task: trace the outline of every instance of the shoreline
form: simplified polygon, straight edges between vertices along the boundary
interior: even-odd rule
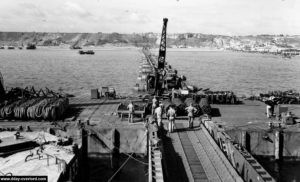
[[[37,49],[44,49],[63,50],[106,50],[129,50],[137,50],[142,49],[142,47],[128,46],[83,46],[82,49],[70,49],[70,46],[68,45],[64,46],[37,46]],[[201,47],[193,47],[191,48],[168,48],[167,47],[168,51],[175,52],[181,52],[179,51],[188,52],[192,52],[196,51],[203,52],[224,52],[228,50],[222,49],[213,48]],[[151,48],[151,50],[156,51],[160,50],[157,48]],[[16,50],[20,50],[18,49],[13,49]],[[25,49],[20,49],[23,50],[27,50]],[[3,50],[7,50],[9,49],[5,49]]]

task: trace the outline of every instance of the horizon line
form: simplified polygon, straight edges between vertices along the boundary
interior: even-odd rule
[[[96,34],[100,33],[105,34],[111,34],[115,33],[120,34],[129,34],[127,35],[134,34],[147,34],[151,33],[156,34],[160,34],[162,33],[154,32],[134,32],[130,33],[112,32],[59,32],[35,31],[0,31],[0,33],[74,33],[78,34],[82,33],[83,34]],[[236,34],[234,35],[224,34],[217,34],[209,33],[193,32],[175,33],[171,32],[173,33],[167,33],[167,35],[170,34],[202,34],[207,35],[224,36],[232,37],[241,36],[243,37],[248,36],[282,36],[280,35],[287,36],[300,36],[300,34],[286,34],[282,33],[278,34],[267,34],[269,33],[253,34],[240,35]]]

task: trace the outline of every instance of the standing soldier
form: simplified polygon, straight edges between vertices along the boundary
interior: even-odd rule
[[[127,107],[129,111],[128,120],[129,123],[133,123],[133,116],[134,110],[134,106],[131,100],[129,104]]]
[[[152,115],[154,115],[154,112],[157,106],[158,102],[157,98],[155,95],[152,100]]]
[[[159,104],[159,108],[158,106],[155,110],[155,114],[159,128],[160,127],[162,126],[162,120],[163,108],[162,110],[163,104]]]
[[[273,96],[272,96],[265,101],[266,106],[266,110],[267,118],[271,118],[273,115],[274,111],[274,107]]]
[[[194,113],[198,112],[197,111],[197,109],[196,108],[192,106],[192,104],[189,105],[191,106],[186,107],[187,113],[188,111],[189,123],[189,128],[192,128],[193,127]]]
[[[170,106],[169,110],[168,110],[167,114],[169,121],[169,126],[168,128],[170,133],[172,133],[174,129],[174,128],[176,113],[175,108],[174,110],[173,106]]]

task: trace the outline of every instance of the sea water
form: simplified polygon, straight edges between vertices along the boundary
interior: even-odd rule
[[[100,88],[103,86],[110,86],[115,88],[118,94],[123,95],[137,95],[132,89],[137,80],[139,64],[143,56],[141,50],[136,48],[120,49],[101,49],[95,50],[95,55],[80,55],[77,50],[73,50],[57,48],[39,48],[36,50],[0,50],[0,71],[3,75],[5,87],[20,87],[33,86],[37,89],[46,87],[54,90],[66,92],[70,94],[79,95],[89,93],[91,89]],[[300,92],[300,56],[289,59],[284,59],[279,56],[264,54],[254,54],[237,52],[221,51],[203,51],[184,49],[169,49],[166,58],[168,63],[178,70],[178,73],[186,76],[190,84],[203,88],[209,88],[212,90],[232,90],[239,96],[246,96],[257,95],[262,92],[266,92],[270,90],[286,90],[293,89]],[[282,181],[296,181],[300,180],[297,170],[298,167],[294,170],[291,166],[299,166],[299,163],[281,163],[280,171],[276,167],[276,163],[261,161],[274,177]]]
[[[99,88],[103,86],[113,86],[120,95],[130,95],[134,94],[132,89],[137,81],[139,63],[143,56],[140,50],[135,48],[127,49],[109,49],[95,50],[95,55],[80,55],[77,50],[61,49],[55,48],[39,48],[36,50],[0,50],[0,72],[2,73],[6,87],[18,87],[33,86],[37,88],[42,88],[47,87],[54,90],[62,90],[71,94],[78,95],[88,93],[90,89]],[[178,73],[186,76],[189,83],[202,88],[209,88],[212,90],[231,90],[240,96],[244,95],[247,96],[254,95],[271,90],[283,90],[294,89],[300,92],[300,56],[289,59],[284,59],[279,56],[263,54],[256,54],[221,51],[193,51],[177,49],[168,50],[166,58],[168,63],[178,70]]]

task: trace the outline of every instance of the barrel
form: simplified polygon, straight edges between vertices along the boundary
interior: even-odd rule
[[[231,103],[232,95],[230,94],[226,94],[226,104],[230,104]]]
[[[202,98],[199,103],[199,105],[203,114],[211,115],[211,107],[209,103],[207,98]]]
[[[221,94],[216,95],[218,96],[218,100],[219,104],[224,104],[224,97],[223,96],[225,95]]]
[[[231,104],[236,104],[237,103],[237,99],[235,95],[232,95],[231,100]]]

